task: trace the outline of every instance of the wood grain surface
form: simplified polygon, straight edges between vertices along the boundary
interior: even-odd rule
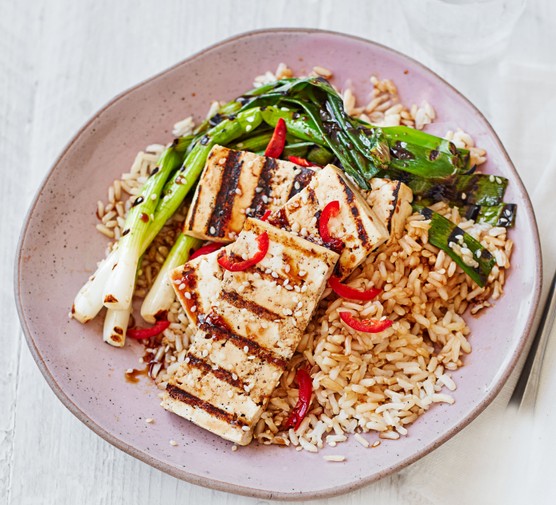
[[[0,345],[0,504],[128,504],[139,505],[200,503],[215,505],[265,502],[204,489],[175,479],[145,465],[106,443],[70,414],[54,396],[33,361],[23,339],[13,300],[13,267],[18,236],[28,205],[53,161],[77,129],[115,94],[213,43],[240,32],[266,27],[303,26],[342,31],[381,42],[421,60],[445,77],[483,110],[503,135],[507,131],[490,108],[493,83],[500,61],[537,61],[555,64],[556,3],[549,0],[531,0],[513,36],[510,48],[497,62],[464,68],[435,61],[411,39],[398,2],[382,0],[230,0],[161,0],[157,1],[61,0],[0,0],[0,196]],[[511,481],[522,460],[536,456],[524,450],[517,435],[521,421],[506,406],[510,392],[508,387],[493,405],[462,433],[430,455],[397,474],[351,494],[319,502],[333,504],[425,504],[518,503],[517,481]],[[553,483],[547,481],[543,488],[527,490],[532,503],[556,503]]]

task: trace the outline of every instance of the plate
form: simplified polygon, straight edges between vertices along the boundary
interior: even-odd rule
[[[460,431],[492,401],[526,349],[541,285],[541,256],[535,220],[527,192],[500,141],[482,114],[460,93],[420,63],[376,43],[336,33],[301,29],[279,29],[246,33],[211,47],[118,96],[96,114],[74,137],[51,169],[29,211],[19,244],[16,279],[16,295],[20,319],[32,354],[48,383],[67,408],[96,433],[120,449],[173,476],[211,488],[263,498],[300,499],[323,497],[346,492],[381,478],[422,457]],[[190,114],[202,117],[212,99],[231,99],[251,87],[252,78],[284,61],[297,72],[309,72],[316,64],[335,70],[335,83],[341,86],[349,81],[362,100],[371,74],[395,80],[404,103],[431,102],[438,112],[438,122],[429,130],[440,134],[460,126],[488,151],[487,169],[510,178],[507,199],[518,204],[517,223],[511,235],[516,245],[504,297],[480,318],[470,320],[473,350],[460,370],[452,374],[459,387],[454,393],[455,405],[436,405],[410,427],[408,436],[396,441],[384,441],[377,449],[366,449],[355,441],[316,454],[254,444],[232,453],[230,444],[159,407],[158,390],[146,379],[136,385],[125,382],[124,370],[136,366],[143,347],[131,341],[122,351],[102,343],[100,317],[84,326],[67,318],[73,297],[104,253],[106,242],[94,229],[96,201],[105,195],[107,186],[132,162],[137,151],[154,142],[169,141],[173,123]],[[323,454],[345,454],[346,463],[324,462]],[[155,424],[145,424],[145,418],[155,418]],[[171,438],[179,445],[169,445]]]

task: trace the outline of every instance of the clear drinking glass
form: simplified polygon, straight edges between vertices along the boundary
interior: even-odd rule
[[[507,46],[512,32],[525,7],[527,0],[401,0],[402,7],[411,32],[415,39],[437,59],[451,63],[472,64],[492,57],[502,52]]]

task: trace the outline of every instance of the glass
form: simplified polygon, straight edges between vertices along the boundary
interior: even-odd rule
[[[492,57],[502,52],[507,47],[509,39],[517,21],[523,12],[527,0],[400,0],[411,33],[417,41],[437,59],[451,63],[472,64]]]

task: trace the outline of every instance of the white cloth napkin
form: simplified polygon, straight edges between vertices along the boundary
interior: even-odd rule
[[[537,505],[553,505],[556,501],[553,471],[556,466],[556,329],[547,348],[535,415],[506,406],[512,391],[507,389],[468,427],[446,444],[406,470],[404,474],[405,499],[409,503],[464,505],[472,503],[509,505],[527,503],[533,494]],[[502,62],[497,70],[488,101],[489,117],[509,153],[525,184],[533,202],[539,227],[543,251],[545,280],[550,280],[556,267],[556,188],[556,67]]]

